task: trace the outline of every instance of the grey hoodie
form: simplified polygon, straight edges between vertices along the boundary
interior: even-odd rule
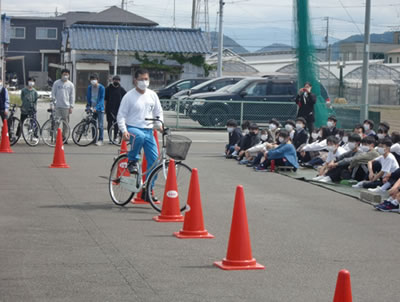
[[[56,109],[57,108],[67,108],[65,109],[73,108],[75,103],[75,89],[74,84],[70,81],[69,80],[65,81],[65,82],[60,79],[55,82],[54,83],[52,89],[52,99],[54,100]]]

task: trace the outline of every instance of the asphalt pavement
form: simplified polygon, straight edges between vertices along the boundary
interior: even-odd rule
[[[221,156],[226,137],[223,132],[181,131],[194,140],[186,163],[199,170],[205,227],[216,239],[177,239],[171,234],[181,229],[183,223],[156,223],[151,218],[157,214],[150,206],[128,205],[122,208],[113,205],[108,192],[107,177],[118,148],[112,145],[79,147],[71,143],[65,146],[65,157],[70,169],[49,169],[55,150],[42,144],[36,147],[29,147],[22,141],[12,147],[14,154],[0,154],[0,301],[311,301],[333,301],[338,270],[345,268],[351,272],[353,301],[399,301],[400,262],[398,256],[400,249],[399,223],[400,214],[375,212],[371,206],[349,197],[303,182],[273,173],[257,173]],[[226,254],[232,214],[235,189],[239,183],[244,186],[248,219],[253,255],[259,263],[265,265],[265,271],[223,271],[213,266],[213,262],[221,260]]]

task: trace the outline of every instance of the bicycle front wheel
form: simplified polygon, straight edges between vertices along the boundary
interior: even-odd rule
[[[11,117],[13,118],[7,120],[8,124],[9,136],[10,146],[12,146],[17,143],[21,135],[20,126],[20,121],[18,118],[14,117]]]
[[[26,143],[30,146],[35,146],[39,143],[40,139],[40,126],[38,122],[35,118],[29,117],[24,120],[24,121],[22,125],[22,135]]]
[[[65,143],[68,139],[70,135],[70,128],[67,122],[63,120],[57,121],[50,119],[43,124],[43,125],[41,129],[41,136],[45,144],[52,147],[56,146],[57,130],[59,128],[61,128],[63,136],[63,141],[64,145]]]
[[[79,146],[87,146],[95,142],[97,137],[97,126],[94,122],[90,122],[82,121],[75,126],[72,132],[72,138],[75,144]]]
[[[162,164],[157,166],[150,174],[146,183],[146,189],[147,197],[151,205],[156,211],[161,212],[166,184],[166,180],[168,173],[168,167],[169,161],[166,161],[164,167]],[[181,162],[176,162],[175,164],[177,184],[178,190],[178,196],[180,204],[180,210],[182,211],[186,208],[186,204],[188,196],[188,193],[191,175],[191,168],[185,164]]]
[[[124,206],[132,200],[134,193],[121,186],[121,176],[125,176],[129,177],[130,174],[127,168],[128,164],[128,159],[126,154],[122,154],[115,160],[112,166],[109,178],[109,192],[112,200],[116,205],[120,206]]]
[[[109,138],[110,142],[115,145],[120,146],[122,141],[122,132],[119,130],[117,122],[114,122],[111,127],[108,133]]]

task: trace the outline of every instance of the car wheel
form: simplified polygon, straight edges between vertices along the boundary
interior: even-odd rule
[[[208,119],[204,118],[200,118],[198,121],[198,123],[202,126],[209,126],[209,122]]]
[[[208,120],[208,124],[211,126],[222,127],[226,126],[226,123],[228,119],[228,115],[226,111],[224,109],[220,108],[212,108],[207,112]]]

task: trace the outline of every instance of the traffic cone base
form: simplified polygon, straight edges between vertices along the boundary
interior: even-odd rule
[[[200,238],[209,239],[216,238],[206,230],[202,231],[187,231],[181,230],[178,232],[174,232],[173,235],[178,238],[181,239],[190,239],[197,238],[202,239]]]
[[[10,146],[9,136],[8,129],[8,123],[6,119],[3,120],[2,133],[0,147],[0,153],[13,153],[13,151]]]
[[[264,270],[265,268],[264,266],[256,262],[257,261],[253,258],[252,260],[240,260],[236,261],[232,260],[228,260],[225,258],[221,261],[214,262],[214,265],[224,270],[256,270],[256,269],[260,270]]]
[[[52,164],[48,167],[51,168],[69,168],[71,167],[67,164]]]
[[[160,215],[158,216],[154,216],[153,219],[154,221],[159,222],[183,222],[184,220],[184,216],[180,215]]]

